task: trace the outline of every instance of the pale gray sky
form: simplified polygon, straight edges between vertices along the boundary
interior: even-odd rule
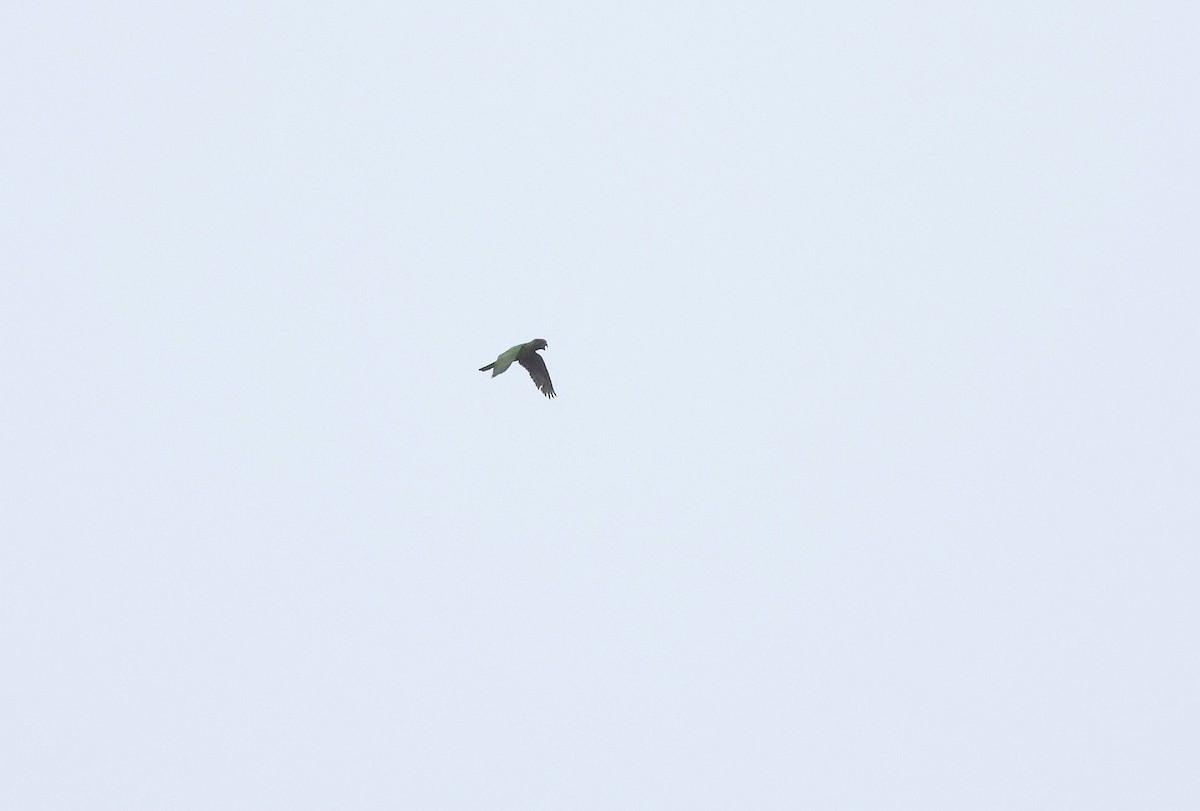
[[[1189,809],[1200,807],[1200,402],[1196,381],[1200,350],[1200,9],[1193,3],[550,3],[15,3],[0,29],[0,218],[3,499],[0,524],[0,807],[11,809]],[[558,399],[543,399],[519,367],[494,380],[475,370],[512,344],[543,336]]]

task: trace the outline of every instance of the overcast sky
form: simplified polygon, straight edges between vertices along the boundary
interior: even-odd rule
[[[1193,809],[1200,806],[1200,326],[1200,9],[1192,2],[484,3],[126,2],[13,2],[0,29],[0,474],[0,806],[6,809]],[[558,399],[543,398],[519,366],[494,379],[476,370],[511,345],[542,336]]]

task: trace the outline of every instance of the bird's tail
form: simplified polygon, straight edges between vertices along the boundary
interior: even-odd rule
[[[487,371],[491,369],[495,366],[495,362],[492,363],[480,368],[479,371]]]

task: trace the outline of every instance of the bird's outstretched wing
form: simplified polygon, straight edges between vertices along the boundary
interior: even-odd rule
[[[531,351],[518,358],[519,363],[527,370],[536,386],[546,397],[551,398],[556,396],[547,368],[542,357],[535,351]]]

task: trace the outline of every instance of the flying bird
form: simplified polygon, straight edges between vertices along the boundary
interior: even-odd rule
[[[547,341],[539,338],[526,343],[514,346],[504,352],[492,363],[480,368],[480,371],[492,370],[492,378],[507,370],[514,360],[527,370],[536,386],[546,397],[551,398],[556,396],[550,377],[543,359],[537,352],[548,347]]]

